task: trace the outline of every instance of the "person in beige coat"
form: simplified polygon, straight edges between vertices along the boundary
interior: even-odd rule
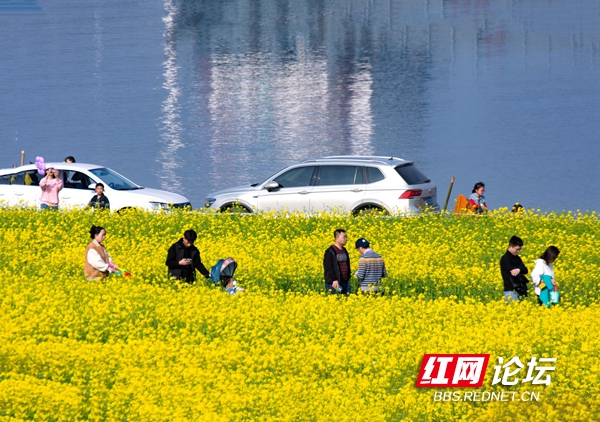
[[[92,241],[86,248],[85,255],[85,263],[84,272],[87,280],[93,280],[98,279],[102,280],[107,277],[110,273],[118,269],[118,266],[114,264],[106,249],[102,244],[106,236],[106,232],[104,228],[92,225],[90,230],[90,234]]]

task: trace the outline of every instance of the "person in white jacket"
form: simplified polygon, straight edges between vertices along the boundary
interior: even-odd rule
[[[542,275],[548,275],[551,277],[552,285],[546,286],[551,290],[558,286],[555,279],[552,263],[556,261],[560,252],[556,246],[549,246],[539,259],[535,260],[535,267],[531,273],[532,281],[534,285],[534,289],[540,304],[543,304],[539,298],[541,290],[540,285]]]

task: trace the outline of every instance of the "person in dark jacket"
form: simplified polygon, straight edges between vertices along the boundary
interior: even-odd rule
[[[350,258],[345,246],[347,242],[347,236],[345,230],[337,228],[334,232],[334,244],[325,251],[323,263],[324,269],[325,285],[327,293],[336,294],[342,294],[346,295],[350,294],[351,288],[349,280],[351,276]]]
[[[528,270],[518,255],[522,249],[523,245],[523,240],[516,236],[512,236],[509,242],[508,248],[506,252],[502,257],[500,261],[500,267],[504,285],[504,298],[509,303],[512,301],[518,301],[527,294],[522,291],[518,292],[515,287],[514,281],[520,279],[525,283],[529,282],[525,276],[528,272]]]
[[[95,189],[96,194],[91,199],[88,205],[89,207],[103,209],[110,209],[110,203],[108,199],[104,194],[104,184],[100,183],[97,183]]]
[[[199,250],[193,245],[198,236],[194,230],[186,230],[183,237],[169,248],[166,263],[168,268],[169,276],[177,280],[181,280],[190,284],[194,283],[196,276],[195,270],[197,269],[205,278],[209,278],[210,274],[201,261]]]

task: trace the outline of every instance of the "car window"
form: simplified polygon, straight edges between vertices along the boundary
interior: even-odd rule
[[[10,175],[0,175],[0,185],[9,185],[10,183]]]
[[[96,169],[90,170],[90,172],[102,180],[103,184],[112,188],[116,190],[131,190],[142,189],[129,180],[112,170],[107,168],[100,168]]]
[[[364,183],[363,168],[358,166],[329,166],[325,165],[320,167],[319,186],[340,185],[345,185],[360,184]]]
[[[23,180],[25,185],[35,186],[39,186],[40,179],[44,177],[40,175],[39,174],[37,170],[32,170],[24,172]]]
[[[90,184],[95,182],[91,180],[89,176],[84,173],[76,171],[70,170],[63,170],[63,182],[65,188],[77,189],[81,189],[88,190]]]
[[[25,176],[26,172],[24,171],[22,172],[21,172],[11,175],[10,180],[11,184],[14,185],[24,185],[25,183]]]
[[[285,172],[273,180],[280,184],[284,188],[296,187],[309,186],[311,182],[315,166],[304,166],[302,167],[298,167]]]
[[[374,183],[382,180],[385,178],[381,171],[378,168],[374,167],[366,167],[367,181],[367,183]]]
[[[395,167],[396,172],[403,178],[406,183],[410,185],[414,185],[426,183],[430,183],[430,179],[423,173],[413,164],[409,164],[407,165],[402,165]]]

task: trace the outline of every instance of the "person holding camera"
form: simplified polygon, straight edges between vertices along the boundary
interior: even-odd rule
[[[186,230],[183,237],[169,248],[166,262],[169,276],[176,280],[181,280],[192,285],[196,279],[196,268],[205,278],[209,278],[210,274],[201,261],[199,250],[193,245],[198,236],[194,230]]]
[[[63,187],[63,183],[59,176],[59,172],[52,167],[46,168],[46,176],[38,183],[42,191],[40,201],[42,210],[49,209],[58,210],[59,197],[58,199],[59,192]]]
[[[500,267],[504,285],[504,297],[507,303],[514,301],[519,301],[522,297],[527,296],[527,286],[528,280],[525,276],[528,272],[527,268],[524,264],[522,260],[518,255],[521,251],[523,246],[523,240],[516,236],[512,236],[509,241],[509,245],[507,250],[500,260]]]

